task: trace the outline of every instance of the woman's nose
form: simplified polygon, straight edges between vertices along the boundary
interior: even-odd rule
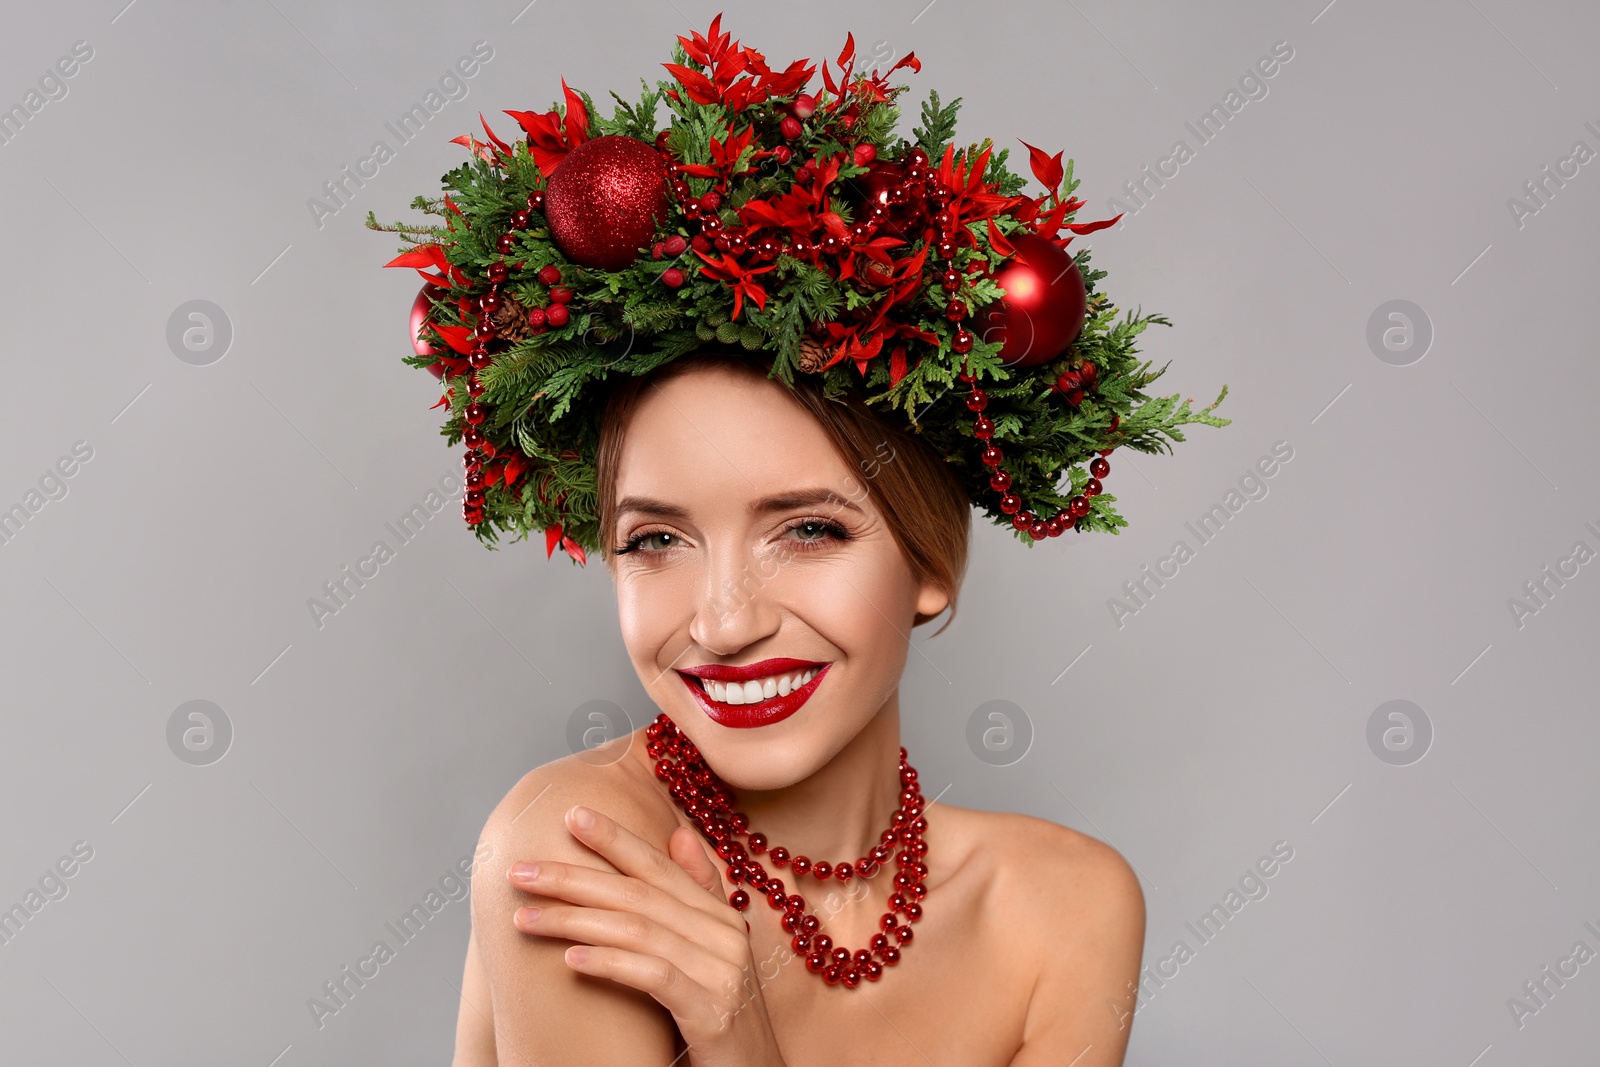
[[[707,566],[701,602],[691,625],[691,637],[705,649],[723,655],[730,655],[776,631],[780,614],[775,603],[773,582],[780,568],[750,552],[714,553]]]

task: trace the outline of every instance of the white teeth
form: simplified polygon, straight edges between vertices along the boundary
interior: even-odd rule
[[[796,674],[768,677],[764,679],[730,683],[701,679],[702,688],[716,701],[733,705],[754,703],[777,696],[784,696],[805,685],[816,676],[820,668],[811,668]]]

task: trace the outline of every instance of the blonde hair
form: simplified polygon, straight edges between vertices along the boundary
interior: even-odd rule
[[[858,382],[841,398],[824,398],[818,377],[797,373],[791,395],[816,418],[839,455],[855,470],[873,472],[863,478],[870,499],[884,517],[916,582],[933,584],[949,595],[949,617],[934,635],[942,633],[954,617],[969,550],[971,503],[960,480],[938,452],[920,438],[891,423],[865,402]],[[601,418],[597,456],[597,503],[603,555],[609,568],[614,565],[617,473],[625,430],[647,387],[705,365],[726,365],[770,375],[772,354],[710,348],[680,356],[645,374],[624,376],[609,388]],[[916,613],[912,625],[920,625],[938,616]]]

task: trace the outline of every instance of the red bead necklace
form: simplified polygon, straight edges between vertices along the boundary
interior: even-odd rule
[[[906,748],[899,749],[900,805],[878,845],[856,861],[814,861],[781,847],[770,847],[764,834],[749,832],[749,817],[734,808],[732,792],[709,768],[694,745],[663,712],[646,728],[647,752],[655,761],[655,775],[668,784],[673,799],[698,825],[726,866],[728,879],[764,895],[773,909],[782,912],[781,926],[792,936],[791,947],[827,984],[856,988],[862,980],[879,981],[886,967],[899,963],[902,948],[913,940],[911,925],[922,918],[921,900],[926,896],[927,846],[922,836],[927,827],[917,773],[906,761]],[[855,951],[836,946],[799,893],[788,894],[782,880],[768,874],[755,856],[766,852],[776,868],[788,866],[799,879],[808,873],[820,881],[873,877],[893,856],[896,862],[895,891],[868,947]],[[730,893],[729,903],[741,912],[750,905],[750,895],[742,886]]]

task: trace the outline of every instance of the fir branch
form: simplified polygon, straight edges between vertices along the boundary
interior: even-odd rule
[[[934,161],[942,156],[946,146],[953,141],[956,127],[956,117],[962,101],[959,96],[942,108],[937,90],[930,90],[929,100],[924,102],[921,109],[921,125],[912,130],[917,142]]]

